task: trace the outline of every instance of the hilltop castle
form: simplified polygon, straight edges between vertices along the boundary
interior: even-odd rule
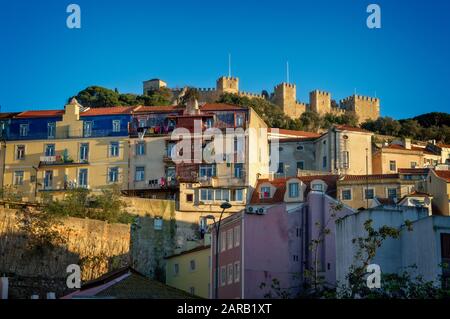
[[[286,115],[294,119],[300,117],[303,112],[310,110],[322,115],[328,113],[332,113],[338,115],[348,112],[352,112],[357,115],[360,123],[368,119],[376,120],[380,115],[380,99],[358,95],[353,95],[339,101],[339,104],[332,102],[331,94],[328,92],[317,90],[310,92],[309,97],[309,103],[304,103],[297,101],[296,92],[296,85],[291,83],[281,83],[274,87],[274,91],[270,95],[256,94],[239,90],[239,78],[223,76],[216,81],[216,88],[198,88],[200,102],[210,103],[217,101],[223,93],[231,93],[252,98],[260,98],[267,99],[282,109]],[[167,83],[159,79],[154,79],[143,82],[143,93],[147,94],[152,91],[165,87],[167,88]],[[171,88],[174,98],[173,102],[175,105],[184,94],[187,88]]]

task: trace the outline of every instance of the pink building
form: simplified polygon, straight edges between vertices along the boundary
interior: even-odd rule
[[[303,285],[305,268],[318,264],[319,274],[325,278],[328,284],[334,285],[336,280],[335,219],[354,212],[351,208],[340,205],[334,198],[336,187],[336,176],[325,175],[323,176],[307,176],[269,180],[265,179],[259,180],[248,206],[246,210],[223,219],[220,226],[219,247],[219,283],[218,298],[242,298],[249,299],[291,297],[295,297],[300,291]],[[215,297],[215,232],[213,229],[212,245],[211,298]],[[330,229],[330,233],[323,237],[323,241],[315,251],[310,250],[310,240],[318,238],[323,227]],[[340,209],[333,218],[336,208]],[[317,223],[323,226],[318,227]]]

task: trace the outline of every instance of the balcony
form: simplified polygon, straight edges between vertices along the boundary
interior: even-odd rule
[[[42,156],[40,157],[39,168],[46,167],[56,167],[54,166],[61,167],[82,166],[89,165],[89,161],[76,162],[72,159],[63,157],[64,156],[58,155],[54,155],[56,156]]]

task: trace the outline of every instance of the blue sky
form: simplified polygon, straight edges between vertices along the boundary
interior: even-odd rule
[[[217,77],[228,73],[228,53],[232,53],[232,74],[240,78],[240,90],[259,92],[264,88],[272,92],[274,85],[286,79],[286,60],[290,65],[290,80],[297,84],[297,94],[300,101],[307,102],[308,92],[316,88],[329,91],[336,100],[357,92],[362,95],[376,95],[381,98],[382,115],[404,118],[432,111],[450,112],[450,1],[364,0],[317,1],[226,1],[203,1],[97,0],[93,1],[77,0],[40,0],[0,0],[0,103],[2,112],[29,109],[61,109],[68,98],[89,85],[100,85],[126,92],[141,93],[143,80],[156,77],[166,80],[170,86],[194,85],[200,87],[213,87]],[[366,25],[366,6],[374,2],[381,6],[382,29],[368,29]],[[71,2],[81,6],[82,28],[78,30],[66,28],[66,8]]]

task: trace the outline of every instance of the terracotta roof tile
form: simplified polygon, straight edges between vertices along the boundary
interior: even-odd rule
[[[242,106],[228,104],[222,103],[207,103],[201,106],[200,105],[200,110],[205,111],[211,111],[230,110],[243,110],[247,109],[246,107],[242,107]]]
[[[340,130],[352,131],[356,132],[371,133],[373,133],[369,131],[358,127],[354,127],[347,125],[335,125],[334,127]]]
[[[33,110],[31,111],[25,111],[20,113],[15,116],[17,118],[33,118],[52,117],[58,117],[63,115],[64,114],[64,110]]]
[[[115,107],[95,108],[90,108],[83,112],[80,112],[80,116],[91,116],[108,115],[127,114],[131,114],[131,112],[137,107],[131,106],[117,106]]]
[[[373,174],[369,175],[346,175],[342,177],[341,181],[363,181],[367,179],[368,178],[369,180],[386,179],[396,179],[400,177],[399,174]]]
[[[304,131],[296,130],[292,130],[273,128],[269,128],[268,131],[270,133],[275,133],[274,130],[278,130],[278,134],[283,135],[289,135],[293,137],[301,137],[312,138],[316,138],[321,136],[321,134],[313,132]]]
[[[428,168],[398,168],[398,172],[401,174],[428,174],[428,173],[430,169]]]
[[[310,183],[314,180],[318,179],[324,181],[328,186],[327,194],[331,194],[335,191],[336,187],[337,175],[314,175],[310,176],[304,176],[281,178],[276,178],[272,180],[266,179],[259,179],[250,201],[251,204],[272,204],[277,203],[284,202],[284,197],[286,190],[286,182],[292,179],[298,179],[302,181],[307,187],[304,194],[307,194],[310,190]],[[260,198],[259,187],[265,183],[270,183],[277,189],[271,198]]]
[[[445,180],[447,181],[445,182],[450,182],[450,171],[448,170],[434,170],[435,174],[439,177]]]

